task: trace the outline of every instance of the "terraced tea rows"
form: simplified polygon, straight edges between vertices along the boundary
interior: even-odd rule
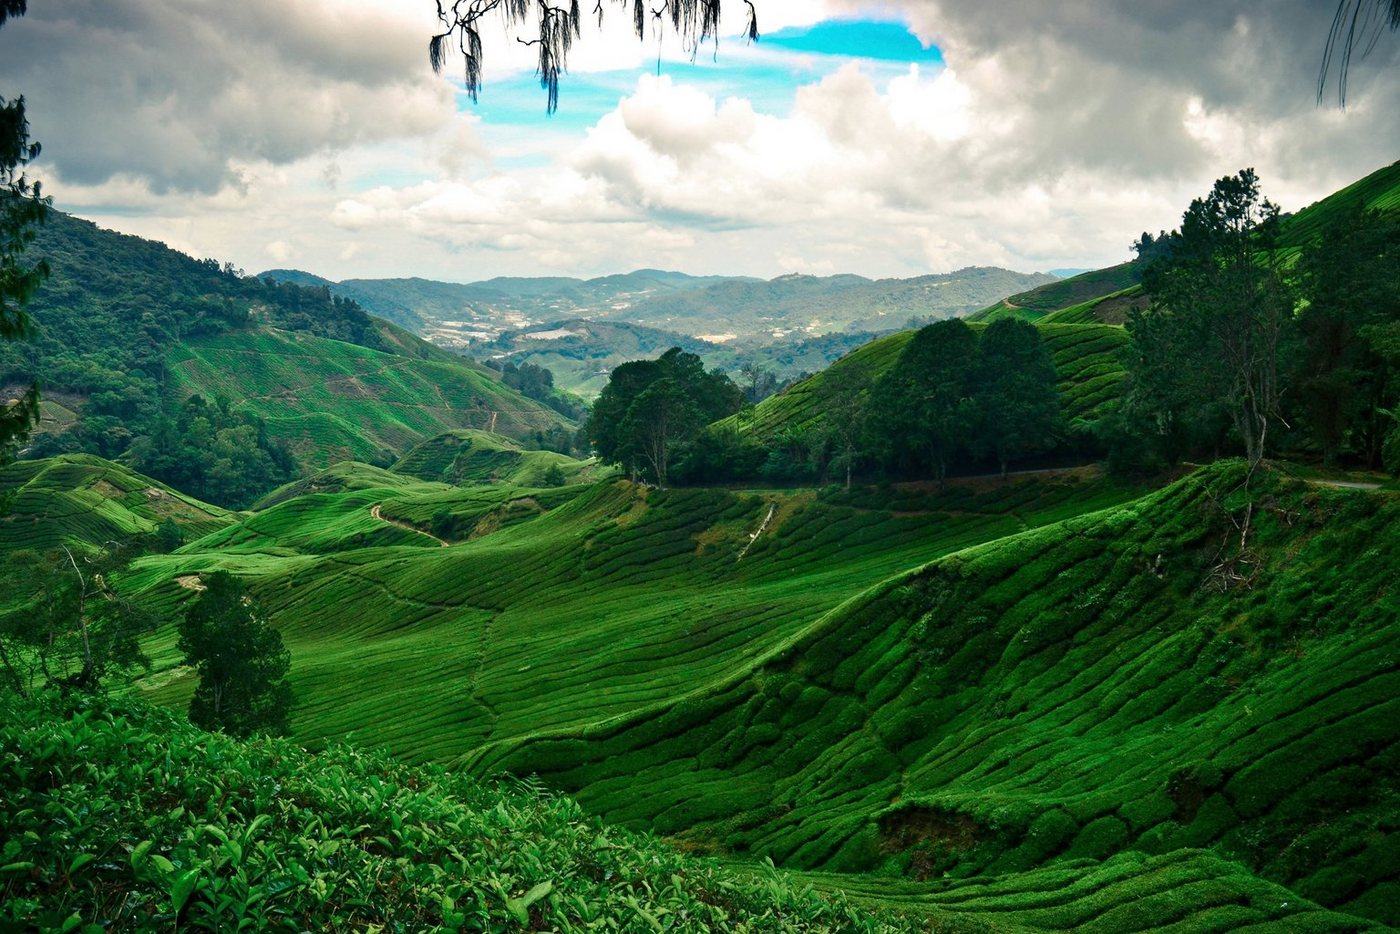
[[[1131,288],[1137,284],[1139,277],[1131,262],[1084,273],[1062,280],[1046,284],[1016,295],[1011,296],[969,316],[968,321],[990,322],[1001,317],[1012,316],[1035,322],[1043,320],[1053,312],[1085,304],[1116,292]]]
[[[611,821],[680,835],[693,844],[770,857],[784,865],[850,871],[880,870],[924,878],[1025,872],[1064,859],[1106,859],[1129,847],[1152,854],[1208,845],[1309,899],[1390,923],[1400,920],[1400,859],[1396,855],[1400,762],[1400,662],[1394,654],[1399,505],[1384,494],[1277,484],[1265,494],[1246,553],[1232,553],[1230,508],[1239,509],[1239,470],[1207,470],[1139,503],[1015,536],[944,559],[873,590],[799,633],[752,671],[589,730],[559,730],[478,749],[463,761],[472,770],[538,772]]]
[[[823,891],[842,894],[855,904],[927,914],[952,927],[963,919],[986,931],[1006,930],[1049,932],[1071,931],[1086,934],[1127,934],[1162,931],[1213,934],[1242,931],[1352,934],[1356,932],[1386,930],[1380,923],[1328,911],[1279,886],[1261,880],[1238,865],[1204,851],[1187,849],[1156,856],[1130,851],[1101,862],[1086,859],[1062,861],[1051,868],[996,877],[932,883],[920,883],[867,875],[790,874],[788,878]]]
[[[172,610],[190,594],[172,581],[223,566],[246,575],[280,624],[297,660],[293,680],[306,703],[297,716],[299,736],[315,742],[353,732],[411,758],[453,759],[482,740],[590,724],[671,699],[733,675],[847,598],[883,578],[947,551],[1131,497],[1133,491],[1100,480],[1035,481],[941,499],[906,491],[897,511],[797,494],[738,494],[721,491],[648,491],[623,484],[534,492],[504,489],[408,492],[390,489],[313,495],[306,510],[295,499],[171,556],[148,559],[129,586],[148,589],[153,601]],[[520,514],[464,544],[444,550],[425,540],[347,550],[376,500],[384,517],[417,523],[445,509],[473,523],[514,512]],[[778,519],[741,562],[735,560],[772,502],[779,505]],[[189,683],[180,677],[161,680],[155,696],[178,703]],[[156,657],[168,668],[175,660],[167,645]]]
[[[134,535],[154,532],[167,518],[177,524],[188,539],[195,538],[235,521],[226,510],[201,502],[121,466],[95,456],[74,454],[41,461],[21,461],[0,468],[0,500],[6,507],[0,510],[0,557],[16,548],[53,549],[61,544],[95,546]]]
[[[499,432],[518,436],[569,423],[551,409],[508,390],[490,376],[462,362],[393,355],[350,344],[286,332],[266,330],[194,338],[172,350],[167,358],[177,394],[217,394],[265,419],[270,435],[288,444],[304,467],[320,468],[342,460],[368,461],[401,452],[426,439],[452,429],[495,425]]]

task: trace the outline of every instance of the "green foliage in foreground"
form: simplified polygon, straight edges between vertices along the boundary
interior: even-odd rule
[[[33,704],[0,697],[0,906],[0,928],[94,932],[105,930],[432,931],[899,931],[911,928],[815,895],[772,874],[763,879],[680,854],[653,839],[599,826],[568,799],[544,795],[524,785],[494,785],[339,747],[316,756],[281,741],[242,742],[198,731],[163,711],[142,706],[81,701],[65,711],[51,697]]]

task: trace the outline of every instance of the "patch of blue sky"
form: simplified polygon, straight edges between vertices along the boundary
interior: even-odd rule
[[[856,62],[880,84],[907,72],[909,64],[940,67],[944,61],[938,48],[928,48],[900,22],[847,19],[776,31],[751,44],[738,37],[722,40],[717,49],[708,43],[692,58],[676,56],[673,51],[662,56],[659,72],[677,83],[693,86],[721,101],[733,96],[748,99],[758,112],[782,116],[789,114],[800,86],[816,83],[849,63]],[[465,94],[459,95],[459,108],[482,117],[479,129],[489,145],[495,142],[495,128],[528,126],[544,145],[556,135],[575,138],[635,90],[641,70],[629,68],[611,71],[568,73],[561,79],[559,111],[545,119],[546,95],[538,83],[522,73],[487,81],[475,105]]]
[[[871,20],[835,20],[822,22],[806,27],[794,27],[763,35],[760,40],[764,44],[794,51],[841,57],[920,64],[943,64],[942,52],[936,47],[926,47],[903,23]]]

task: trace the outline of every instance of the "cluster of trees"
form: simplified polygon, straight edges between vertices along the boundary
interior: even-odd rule
[[[929,476],[943,482],[953,464],[996,464],[1004,474],[1014,460],[1056,448],[1063,436],[1056,370],[1050,353],[1034,326],[1013,318],[995,322],[980,333],[960,319],[939,321],[918,330],[891,369],[878,379],[851,362],[826,371],[820,388],[823,418],[813,424],[785,426],[766,446],[742,437],[735,428],[708,424],[738,410],[746,399],[722,373],[703,374],[709,393],[681,388],[683,383],[661,381],[685,357],[693,379],[703,372],[698,359],[675,349],[657,361],[617,367],[594,409],[588,432],[600,457],[651,477],[689,484],[757,479],[773,482],[809,482],[843,475],[848,487],[856,469],[865,463],[902,476]]]
[[[245,508],[267,491],[295,479],[298,471],[291,452],[283,445],[269,438],[261,418],[235,409],[222,397],[208,401],[196,394],[185,401],[173,415],[160,415],[149,435],[138,440],[128,453],[135,468],[201,500],[232,508]]]
[[[1034,326],[1013,317],[993,321],[980,336],[961,319],[936,322],[918,331],[890,372],[873,386],[867,431],[873,455],[882,464],[927,472],[942,484],[953,461],[973,458],[994,460],[1005,476],[1012,461],[1055,446],[1061,422],[1056,370],[1051,355]]]
[[[601,461],[622,465],[634,478],[642,477],[664,486],[669,482],[671,463],[678,447],[694,440],[708,424],[740,410],[744,395],[723,372],[707,372],[699,356],[673,348],[656,360],[627,362],[614,369],[605,388],[595,402],[586,427],[589,440]]]
[[[530,399],[541,402],[570,419],[579,419],[587,414],[588,408],[581,400],[556,388],[553,372],[547,368],[527,362],[518,363],[508,360],[502,361],[487,359],[485,365],[500,372],[503,383]]]
[[[1129,386],[1118,415],[1104,424],[1113,466],[1148,470],[1185,458],[1240,451],[1254,464],[1271,452],[1302,456],[1316,451],[1328,465],[1344,460],[1400,471],[1400,431],[1393,414],[1400,399],[1400,222],[1395,215],[1354,207],[1336,213],[1317,240],[1303,246],[1294,263],[1291,250],[1281,248],[1282,219],[1277,208],[1262,196],[1257,176],[1249,169],[1219,180],[1208,195],[1192,202],[1179,229],[1155,239],[1143,279],[1153,304],[1130,314]]]
[[[82,451],[112,458],[120,456],[135,469],[204,501],[234,509],[245,508],[264,493],[296,478],[299,470],[288,447],[268,437],[261,418],[231,407],[229,401],[217,397],[210,401],[197,394],[188,398],[169,414],[163,411],[158,396],[147,397],[137,392],[108,390],[90,397],[83,416],[69,431],[37,435],[26,453],[35,458]]]
[[[953,466],[996,465],[1004,475],[1015,460],[1055,449],[1063,439],[1056,370],[1048,349],[1034,326],[1015,318],[996,321],[979,333],[960,318],[935,322],[918,330],[891,369],[877,379],[850,363],[827,370],[822,383],[823,419],[813,426],[788,426],[765,448],[718,436],[708,439],[719,453],[702,462],[709,472],[730,479],[756,475],[771,481],[815,481],[842,474],[849,488],[853,472],[864,463],[878,467],[886,474],[934,478],[942,485]],[[702,467],[698,459],[686,464]]]

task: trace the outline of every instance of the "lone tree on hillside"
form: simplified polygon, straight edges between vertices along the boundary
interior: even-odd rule
[[[295,698],[286,678],[290,665],[290,652],[284,647],[282,637],[236,577],[220,570],[207,577],[204,589],[179,625],[178,647],[201,678],[189,708],[189,720],[201,728],[225,732],[238,738],[257,733],[286,736],[290,731],[289,713]]]
[[[851,489],[853,469],[861,453],[861,443],[864,436],[870,408],[869,401],[873,384],[867,368],[848,361],[844,366],[834,367],[827,371],[823,389],[824,430],[826,441],[834,452],[833,465],[844,469],[846,490]]]
[[[8,100],[0,95],[0,341],[26,337],[30,324],[23,309],[33,293],[49,274],[49,266],[42,260],[29,266],[20,262],[20,255],[34,237],[34,227],[45,221],[50,200],[42,196],[40,183],[30,182],[24,173],[25,167],[40,154],[40,144],[29,142],[24,97]],[[0,463],[10,448],[25,437],[39,417],[38,385],[34,384],[15,401],[0,398]],[[0,27],[8,18],[24,15],[27,0],[0,0]]]
[[[1257,176],[1251,168],[1237,174],[1218,180],[1208,196],[1194,200],[1184,215],[1181,230],[1173,233],[1170,254],[1147,268],[1143,282],[1154,303],[1148,312],[1133,311],[1127,325],[1133,340],[1128,370],[1133,381],[1129,406],[1147,410],[1169,403],[1179,408],[1164,415],[1164,421],[1183,418],[1200,422],[1214,407],[1222,404],[1243,444],[1251,467],[1265,455],[1269,426],[1280,418],[1279,348],[1284,326],[1292,311],[1276,248],[1280,210],[1261,195]]]
[[[528,39],[517,37],[517,41],[534,48],[537,54],[537,76],[547,95],[547,112],[553,113],[558,107],[559,77],[566,69],[567,57],[574,41],[581,38],[585,13],[578,1],[556,6],[548,0],[436,0],[436,13],[443,30],[430,38],[429,59],[435,72],[441,72],[453,48],[464,58],[464,81],[468,94],[475,103],[481,87],[483,72],[482,28],[488,15],[498,11],[508,29],[528,30],[533,37]],[[648,20],[659,26],[667,19],[693,57],[707,40],[718,40],[722,0],[670,0],[653,9],[643,0],[611,0],[615,4],[630,9],[633,29],[639,40],[645,38]],[[756,11],[752,0],[743,0],[748,16],[745,32],[750,40],[758,38]],[[605,12],[605,0],[596,0],[586,14],[602,25]]]

